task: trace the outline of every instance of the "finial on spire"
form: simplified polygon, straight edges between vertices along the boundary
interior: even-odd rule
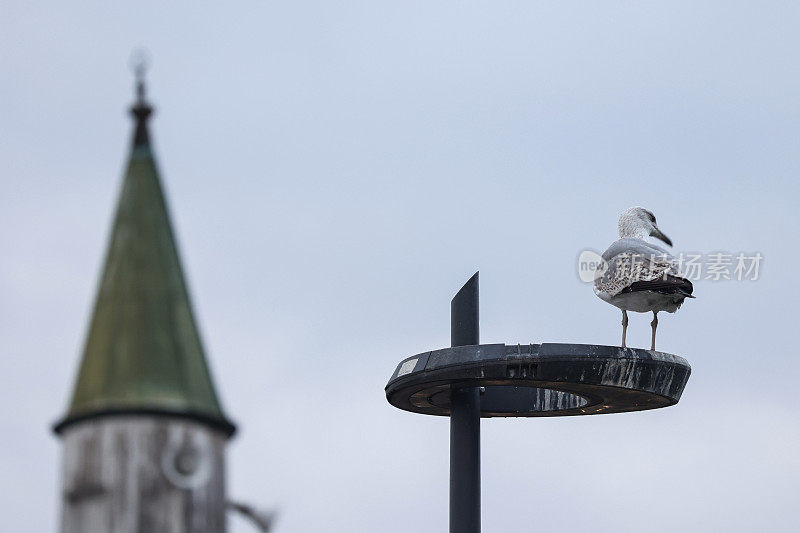
[[[137,99],[139,102],[143,102],[145,97],[145,89],[144,78],[146,73],[149,68],[151,61],[150,53],[145,48],[138,48],[131,54],[130,63],[131,68],[134,73],[136,81],[136,89]]]
[[[145,96],[146,92],[144,79],[151,62],[151,57],[148,51],[143,48],[138,48],[132,54],[130,60],[130,66],[134,74],[136,82],[136,102],[131,108],[131,112],[136,119],[136,127],[133,143],[134,147],[149,144],[149,138],[146,125],[146,121],[153,111],[152,107],[146,102]]]

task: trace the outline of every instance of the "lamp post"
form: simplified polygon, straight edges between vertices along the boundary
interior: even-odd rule
[[[451,302],[451,347],[421,353],[407,358],[399,363],[385,388],[387,400],[396,407],[415,413],[450,417],[450,533],[478,533],[480,528],[480,418],[499,417],[577,416],[647,410],[677,404],[692,371],[688,363],[683,357],[656,351],[600,345],[550,343],[532,344],[479,344],[479,298],[477,272],[459,291]]]
[[[480,531],[480,388],[473,385],[461,388],[455,388],[451,394],[450,440],[450,532],[463,532],[476,533]],[[479,274],[475,273],[451,301],[451,347],[479,345]]]

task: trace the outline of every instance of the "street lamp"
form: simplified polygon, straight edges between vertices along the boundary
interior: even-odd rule
[[[479,533],[480,525],[480,418],[505,417],[578,416],[645,410],[669,406],[678,403],[691,372],[688,362],[681,357],[657,351],[601,345],[544,343],[540,344],[479,344],[479,286],[476,272],[451,301],[451,347],[417,354],[400,362],[385,388],[387,399],[395,407],[417,413],[450,417],[450,533]]]

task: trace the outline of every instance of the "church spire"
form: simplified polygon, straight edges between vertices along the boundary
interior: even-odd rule
[[[153,110],[145,98],[144,76],[147,62],[140,60],[135,63],[137,99],[131,110],[135,123],[133,144],[113,225],[109,246],[78,376],[68,413],[55,427],[57,432],[76,422],[103,415],[132,414],[169,415],[199,420],[230,435],[235,429],[221,410],[196,324],[155,161],[148,138],[147,121]]]

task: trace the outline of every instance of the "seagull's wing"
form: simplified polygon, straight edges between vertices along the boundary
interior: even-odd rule
[[[606,268],[596,280],[594,286],[595,292],[606,297],[612,297],[630,288],[636,283],[661,281],[666,283],[666,279],[672,277],[676,279],[680,279],[675,259],[665,250],[657,246],[636,238],[623,238],[613,243],[602,255],[606,263]],[[653,289],[637,289],[641,290],[655,290]]]
[[[692,298],[693,286],[691,282],[687,279],[667,274],[657,279],[646,281],[638,281],[634,282],[629,286],[622,289],[621,293],[645,291],[652,291],[667,295],[677,295],[685,297]]]

